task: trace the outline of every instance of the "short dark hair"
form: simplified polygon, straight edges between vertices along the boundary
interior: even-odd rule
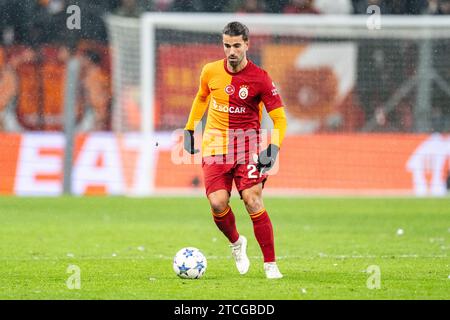
[[[244,41],[248,41],[249,35],[249,31],[248,27],[241,23],[236,21],[227,24],[224,28],[222,32],[222,34],[228,35],[231,36],[238,36],[242,35],[242,37]]]

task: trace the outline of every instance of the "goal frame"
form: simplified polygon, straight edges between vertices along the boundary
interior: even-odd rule
[[[437,16],[420,16],[380,15],[378,19],[379,29],[369,27],[374,15],[308,15],[262,14],[234,14],[212,13],[163,13],[147,12],[142,15],[140,23],[141,31],[140,36],[141,64],[140,69],[141,93],[140,97],[141,109],[141,132],[148,135],[154,133],[154,110],[156,75],[156,61],[155,30],[159,27],[167,27],[189,31],[213,31],[220,33],[223,27],[230,21],[240,21],[248,26],[252,34],[258,34],[270,32],[288,35],[327,35],[337,38],[345,38],[350,36],[354,38],[390,38],[400,36],[411,39],[438,38],[450,38],[450,18]]]

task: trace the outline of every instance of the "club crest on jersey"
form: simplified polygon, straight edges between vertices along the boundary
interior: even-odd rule
[[[227,85],[225,88],[225,91],[227,95],[231,95],[234,94],[235,90],[235,87],[234,86],[230,84],[231,85]]]
[[[240,87],[239,93],[239,97],[242,99],[246,99],[248,96],[248,86],[244,85]]]

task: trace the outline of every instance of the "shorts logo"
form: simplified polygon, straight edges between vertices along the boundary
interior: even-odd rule
[[[239,97],[242,99],[246,99],[248,96],[248,86],[243,85],[245,86],[241,86],[239,92]]]
[[[235,90],[235,87],[234,86],[230,84],[231,85],[227,85],[225,88],[225,90],[226,94],[230,95],[234,94]]]

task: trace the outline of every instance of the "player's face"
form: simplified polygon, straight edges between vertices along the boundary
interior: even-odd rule
[[[248,41],[243,41],[242,35],[238,36],[230,36],[223,34],[223,42],[224,50],[227,60],[229,64],[232,68],[236,68],[243,62],[246,57],[246,53],[248,49]]]

